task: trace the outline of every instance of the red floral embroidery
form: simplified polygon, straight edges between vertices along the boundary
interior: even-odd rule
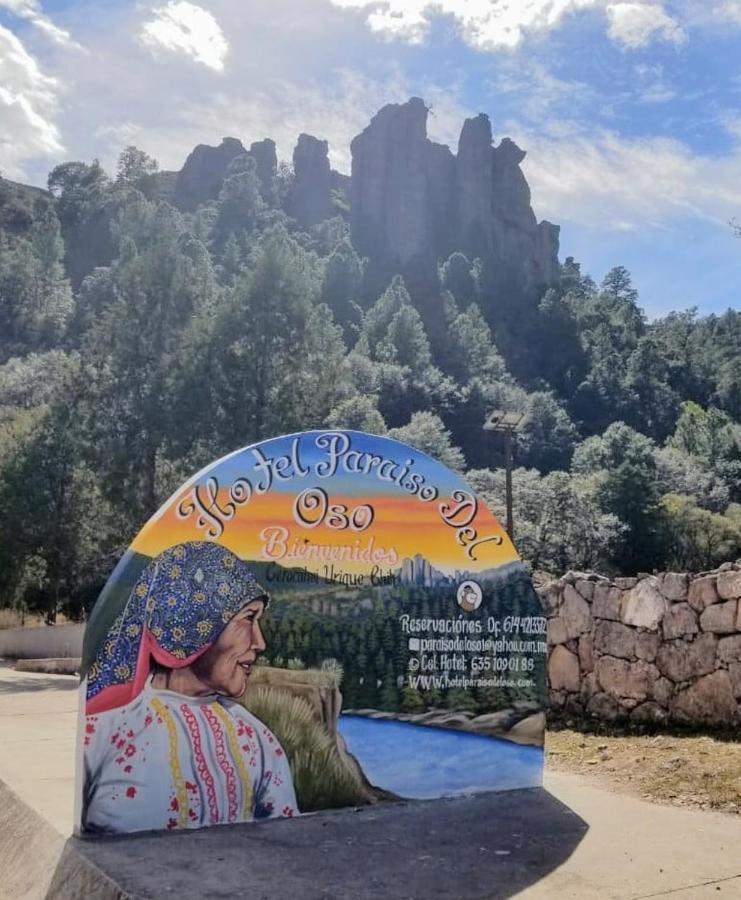
[[[127,774],[132,772],[133,767],[130,765],[126,765],[124,768],[124,772],[127,773]]]
[[[168,821],[167,826],[166,826],[168,830],[177,828],[178,824],[177,819],[171,817]]]
[[[186,704],[182,704],[180,708],[191,736],[197,771],[206,787],[209,810],[209,815],[210,824],[219,824],[219,815],[214,778],[208,767],[202,748],[200,734],[194,714]]]
[[[215,741],[215,749],[217,762],[225,776],[227,789],[228,813],[229,821],[236,821],[238,814],[238,807],[236,773],[227,756],[224,740],[224,734],[221,726],[215,714],[205,705],[201,711],[208,724]]]
[[[124,763],[125,762],[125,758],[122,756],[116,758],[116,763],[120,765]]]
[[[278,756],[279,757],[283,755],[283,750],[279,747],[275,749],[276,756]]]
[[[129,744],[126,749],[125,753],[126,757],[130,758],[132,756],[136,753],[136,748],[133,744]]]
[[[151,714],[147,714],[144,721],[145,726],[148,726],[152,724],[153,718]]]
[[[91,722],[87,722],[85,730],[88,735],[95,733],[95,726]]]
[[[115,744],[118,742],[119,738],[119,732],[116,732],[112,735],[110,740],[111,744]]]
[[[126,792],[126,796],[133,799],[136,795],[137,792],[135,786],[131,786],[127,788]]]
[[[287,806],[283,808],[282,815],[285,817],[293,817],[294,813],[294,810],[289,806]]]
[[[188,791],[195,792],[197,791],[197,785],[192,783],[188,781],[186,781],[186,788]]]
[[[178,797],[172,797],[170,805],[170,809],[175,812],[178,812],[180,807],[179,806],[179,802],[177,798]]]
[[[89,746],[90,742],[90,740],[89,736],[86,735],[84,739],[84,744],[85,746]]]

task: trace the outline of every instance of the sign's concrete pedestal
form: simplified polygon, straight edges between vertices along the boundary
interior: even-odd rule
[[[269,900],[291,897],[363,900],[367,898],[456,898],[462,900],[511,897],[545,876],[569,857],[586,832],[585,822],[543,789],[530,789],[465,798],[390,804],[318,814],[292,821],[280,820],[186,832],[132,835],[95,841],[70,839],[51,883],[48,898],[113,897],[160,898],[248,897]],[[72,872],[77,879],[84,877],[84,888],[76,887]],[[98,882],[91,881],[91,873],[98,873]]]

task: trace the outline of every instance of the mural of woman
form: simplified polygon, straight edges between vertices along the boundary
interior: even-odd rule
[[[152,829],[188,828],[297,814],[297,807],[290,769],[283,749],[267,727],[238,703],[259,654],[266,648],[259,621],[270,599],[244,562],[227,549],[214,543],[194,542],[173,546],[152,560],[141,573],[125,605],[96,654],[87,678],[84,747],[84,784],[80,822],[82,832],[128,832]]]

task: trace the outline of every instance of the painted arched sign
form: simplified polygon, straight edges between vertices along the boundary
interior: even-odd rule
[[[144,526],[112,574],[93,611],[85,634],[78,770],[77,829],[88,833],[195,827],[260,819],[397,798],[421,798],[533,786],[541,783],[546,655],[545,622],[529,577],[502,527],[461,477],[424,454],[397,441],[353,431],[312,431],[261,442],[217,461],[185,484]]]

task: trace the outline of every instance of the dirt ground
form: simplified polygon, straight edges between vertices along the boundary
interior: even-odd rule
[[[741,815],[741,734],[736,740],[700,735],[611,735],[583,733],[567,729],[547,731],[546,740],[546,767],[551,770],[594,776],[610,789],[664,804],[714,810]]]

